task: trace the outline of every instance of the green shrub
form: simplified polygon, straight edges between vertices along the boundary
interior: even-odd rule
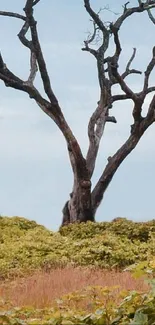
[[[63,227],[60,228],[60,234],[63,236],[68,236],[75,240],[80,239],[88,238],[92,238],[97,235],[102,235],[106,231],[112,232],[113,233],[117,235],[124,236],[133,241],[134,240],[138,240],[142,242],[144,242],[148,241],[150,232],[155,232],[155,220],[154,220],[147,222],[135,222],[128,220],[124,218],[117,218],[112,221],[113,222],[108,222],[94,223],[90,222],[78,224],[71,224],[67,226]]]
[[[48,270],[53,267],[62,267],[68,264],[84,266],[92,266],[106,268],[123,268],[138,262],[147,260],[150,256],[155,255],[155,222],[141,223],[135,223],[122,218],[112,222],[96,223],[76,224],[61,228],[59,232],[54,233],[39,225],[33,221],[29,221],[23,218],[13,217],[15,218],[0,217],[0,277],[3,278],[14,275],[28,273],[41,268]]]

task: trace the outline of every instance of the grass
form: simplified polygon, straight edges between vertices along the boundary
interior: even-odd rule
[[[32,275],[24,278],[18,278],[11,281],[0,282],[0,296],[6,301],[10,301],[13,307],[31,306],[35,308],[43,308],[52,306],[55,300],[59,298],[72,292],[81,291],[85,288],[92,286],[93,287],[113,287],[118,286],[114,292],[115,299],[117,298],[120,291],[125,290],[135,290],[141,292],[148,291],[148,285],[141,279],[134,279],[129,272],[122,272],[110,271],[97,269],[79,268],[67,267],[63,269],[61,268],[51,270],[49,273],[42,271],[36,272]],[[76,307],[80,308],[81,300],[77,304],[76,300]],[[85,306],[89,306],[88,301],[85,301]]]

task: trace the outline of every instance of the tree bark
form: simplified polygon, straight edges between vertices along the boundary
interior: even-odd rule
[[[63,210],[62,209],[63,215],[62,226],[66,225],[70,223],[78,223],[90,221],[94,222],[94,216],[92,207],[91,188],[91,181],[89,180],[81,180],[76,179],[74,182],[73,191],[70,195],[70,199],[65,203]]]

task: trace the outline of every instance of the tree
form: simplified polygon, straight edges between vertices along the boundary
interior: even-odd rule
[[[141,92],[134,92],[127,84],[126,77],[132,74],[142,74],[142,72],[130,67],[136,55],[136,48],[133,49],[133,53],[122,74],[119,70],[121,49],[120,30],[125,20],[132,15],[146,12],[152,23],[155,24],[155,19],[150,9],[155,8],[155,0],[137,1],[136,7],[129,7],[129,1],[124,5],[122,13],[114,22],[106,23],[100,18],[100,12],[95,12],[91,5],[90,0],[83,0],[84,6],[92,21],[93,25],[93,31],[85,41],[82,50],[88,52],[93,55],[97,65],[98,76],[100,95],[97,106],[89,120],[88,127],[89,147],[86,157],[83,156],[80,146],[65,118],[57,98],[52,89],[44,57],[38,35],[37,27],[37,23],[34,17],[34,8],[41,0],[26,0],[24,11],[24,15],[12,12],[0,11],[0,16],[7,16],[16,18],[22,20],[23,24],[18,36],[22,44],[30,50],[30,74],[27,81],[22,80],[11,71],[4,62],[2,54],[0,56],[0,79],[8,86],[27,93],[50,118],[54,121],[62,133],[66,141],[68,151],[73,174],[73,188],[69,199],[66,203],[63,209],[63,218],[62,225],[75,222],[79,222],[94,221],[96,212],[103,198],[104,194],[114,175],[121,164],[136,146],[143,135],[148,128],[155,120],[155,96],[154,94],[147,109],[147,113],[143,117],[143,105],[147,95],[155,91],[155,86],[150,87],[149,82],[150,76],[155,66],[155,46],[152,51],[152,57],[145,70]],[[126,101],[128,98],[131,102],[133,121],[129,137],[114,155],[108,158],[108,162],[94,188],[92,188],[91,179],[93,174],[101,140],[105,130],[105,126],[107,122],[117,123],[115,117],[110,114],[114,103],[118,101]],[[34,84],[36,74],[39,69],[45,94],[44,98]],[[119,85],[122,91],[116,95],[113,94],[113,85]],[[114,47],[110,56],[107,53],[113,40]],[[30,31],[31,41],[26,37]]]

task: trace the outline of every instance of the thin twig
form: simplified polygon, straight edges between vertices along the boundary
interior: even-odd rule
[[[133,53],[127,64],[125,71],[122,75],[123,80],[125,78],[130,74],[141,74],[143,73],[139,70],[135,69],[130,69],[131,64],[133,61],[135,57],[136,53],[136,48],[133,48]]]

